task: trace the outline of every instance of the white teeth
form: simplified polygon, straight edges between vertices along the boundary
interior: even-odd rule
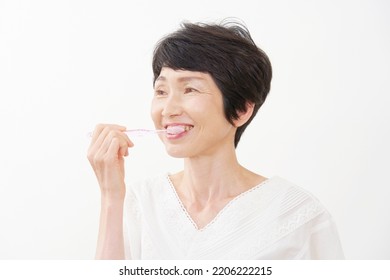
[[[167,132],[168,134],[177,135],[186,131],[188,131],[193,127],[189,126],[168,126],[167,128]]]

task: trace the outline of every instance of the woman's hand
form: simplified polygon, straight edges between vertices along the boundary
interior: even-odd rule
[[[123,198],[125,194],[125,178],[124,157],[128,156],[128,148],[134,145],[125,133],[126,128],[122,126],[106,124],[98,124],[93,133],[91,143],[88,152],[88,159],[95,173],[101,189],[102,197],[109,198]]]

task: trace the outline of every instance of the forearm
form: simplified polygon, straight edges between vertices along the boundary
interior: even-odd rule
[[[101,203],[100,223],[99,227],[98,240],[96,254],[96,259],[125,259],[124,247],[123,226],[123,209],[124,199],[123,197],[109,198],[102,196]]]

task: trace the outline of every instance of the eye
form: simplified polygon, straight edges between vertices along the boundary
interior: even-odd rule
[[[160,96],[161,97],[166,95],[167,93],[165,91],[158,89],[156,90],[155,91],[155,96]]]
[[[198,92],[198,90],[194,88],[188,87],[186,88],[185,88],[184,92],[185,94],[189,93],[193,93]]]

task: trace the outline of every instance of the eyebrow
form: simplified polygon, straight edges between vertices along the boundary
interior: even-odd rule
[[[180,82],[187,82],[193,80],[199,80],[203,81],[206,80],[202,77],[196,76],[183,76],[185,77],[181,77],[177,78],[177,81]],[[159,81],[165,81],[168,79],[164,76],[159,76],[155,81],[155,83]]]

